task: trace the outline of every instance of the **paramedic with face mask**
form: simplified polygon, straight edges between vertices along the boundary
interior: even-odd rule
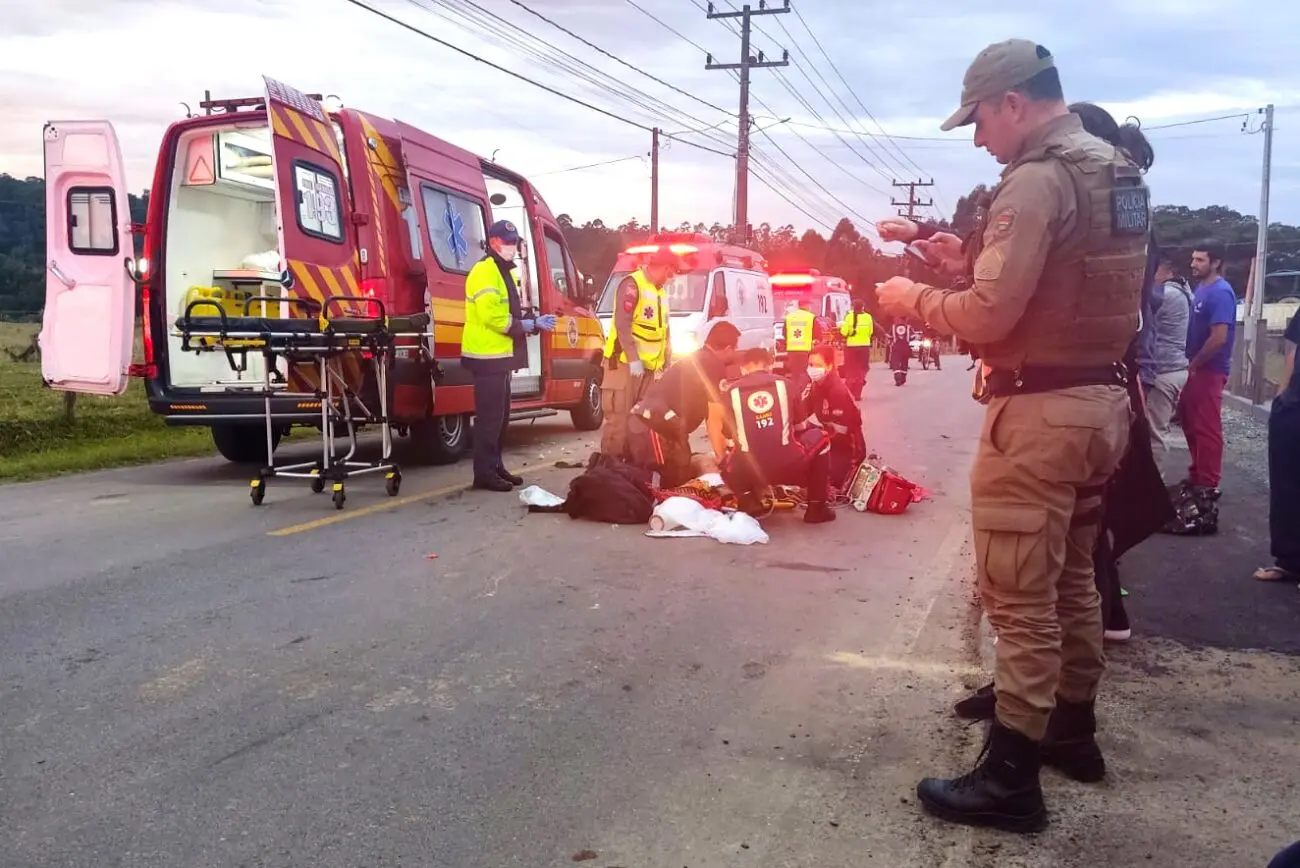
[[[465,322],[462,338],[462,364],[474,377],[475,415],[473,436],[474,488],[497,492],[508,492],[524,481],[506,469],[502,459],[501,440],[510,415],[512,371],[529,366],[525,336],[538,331],[553,331],[556,318],[550,314],[528,319],[522,318],[520,297],[513,275],[521,237],[512,222],[503,220],[492,224],[487,233],[488,252],[471,270],[466,279],[466,299]]]
[[[834,370],[834,349],[825,346],[814,349],[809,359],[807,373],[811,385],[802,401],[804,409],[812,414],[824,430],[831,435],[829,459],[829,477],[832,486],[841,491],[846,489],[855,472],[867,456],[862,413],[844,381]]]

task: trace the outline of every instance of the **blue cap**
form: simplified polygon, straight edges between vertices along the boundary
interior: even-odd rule
[[[487,233],[487,239],[497,238],[509,244],[517,244],[520,240],[520,236],[515,225],[511,222],[507,220],[501,220],[492,224]]]

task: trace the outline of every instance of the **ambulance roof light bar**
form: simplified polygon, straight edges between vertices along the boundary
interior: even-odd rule
[[[810,273],[781,273],[770,276],[770,283],[774,286],[782,287],[789,286],[808,286],[814,283],[819,275],[814,271]]]
[[[627,248],[624,252],[630,255],[639,255],[652,254],[659,251],[663,245],[657,244],[644,244]],[[684,255],[698,252],[698,247],[689,244],[677,243],[667,244],[667,249],[674,255]]]

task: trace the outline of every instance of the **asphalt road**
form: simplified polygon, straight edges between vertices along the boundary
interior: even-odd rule
[[[740,548],[703,540],[648,540],[639,529],[528,514],[515,496],[459,491],[470,468],[407,469],[401,497],[385,498],[380,479],[354,481],[344,513],[296,481],[274,482],[262,508],[249,505],[246,474],[211,460],[188,461],[0,489],[0,866],[307,866],[592,867],[1074,865],[1088,847],[1111,864],[1259,864],[1281,821],[1265,802],[1295,790],[1266,784],[1253,802],[1231,786],[1201,799],[1205,812],[1252,812],[1215,840],[1249,861],[1150,861],[1191,839],[1173,811],[1159,841],[1125,828],[1135,808],[1118,789],[1140,769],[1210,731],[1151,735],[1163,754],[1120,752],[1119,781],[1094,792],[1105,808],[1063,808],[1051,832],[1026,841],[946,827],[919,815],[912,790],[921,774],[962,771],[978,750],[978,735],[945,716],[950,701],[982,680],[971,597],[966,479],[981,416],[959,360],[940,373],[916,371],[901,390],[873,370],[867,403],[869,445],[933,495],[901,518],[843,513],[835,524],[808,528],[786,515],[767,520],[771,544]],[[560,494],[574,472],[545,465],[584,459],[592,445],[560,419],[512,428],[511,464]],[[1266,708],[1219,712],[1224,723],[1277,735],[1290,658],[1266,657],[1249,664],[1273,678]],[[1153,685],[1149,668],[1119,677],[1132,695],[1119,723],[1142,729],[1142,710],[1190,700],[1191,686]],[[1163,780],[1186,791],[1198,769],[1168,769]],[[1053,808],[1079,788],[1049,779]]]

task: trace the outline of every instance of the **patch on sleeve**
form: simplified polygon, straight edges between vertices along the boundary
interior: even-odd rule
[[[1001,237],[1009,234],[1013,227],[1017,214],[1015,208],[1004,208],[998,212],[991,222],[991,226],[995,236]]]
[[[639,300],[639,291],[635,281],[629,280],[625,280],[620,287],[622,295],[622,304],[624,311],[630,313],[634,312],[637,308]]]
[[[1004,258],[1001,252],[995,245],[984,249],[974,264],[974,279],[981,281],[995,281],[1000,277],[1004,263]]]

